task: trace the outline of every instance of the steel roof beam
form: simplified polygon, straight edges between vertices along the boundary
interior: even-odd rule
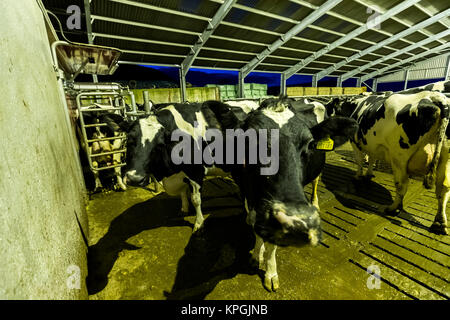
[[[233,7],[239,9],[268,17],[279,20],[291,23],[297,25],[303,21],[298,21],[290,18],[268,12],[250,7],[238,4]],[[320,31],[340,36],[346,36],[342,33],[334,30],[327,29],[323,27],[317,26],[311,24],[307,27]],[[313,42],[314,40],[298,37],[296,36],[291,39],[321,44],[328,44],[328,43],[317,41],[318,42]],[[354,40],[355,40],[373,45],[375,42],[365,39],[355,37]],[[356,49],[343,47],[341,48],[353,51],[359,51]],[[222,3],[222,0],[208,0],[217,3]],[[313,10],[319,10],[320,6],[313,6],[316,8]],[[231,25],[233,23],[223,22],[224,25],[227,24]],[[388,49],[395,50],[393,47]],[[273,34],[277,32],[269,32]],[[358,24],[362,26],[362,23]],[[330,12],[325,12],[328,14]],[[232,25],[235,26],[235,24]]]
[[[424,13],[430,17],[431,17],[437,14],[436,13],[434,14],[429,11],[424,7],[421,4],[417,3],[419,4],[415,4],[416,9],[417,8]],[[447,28],[450,28],[450,26],[449,22],[450,22],[448,18],[437,21],[443,26]]]
[[[366,1],[360,0],[353,0],[360,4],[369,8],[370,8],[375,11],[378,11],[379,8],[378,7],[365,2]],[[392,21],[393,20],[409,28],[413,26],[412,24],[408,23],[401,19],[397,17],[392,17]],[[432,35],[433,34],[424,30],[417,31],[428,37]],[[416,6],[416,4],[413,5]]]
[[[405,52],[410,51],[423,46],[431,42],[436,41],[450,34],[450,29],[448,29],[435,35],[431,37],[425,39],[415,44],[411,45],[396,52],[390,54],[383,58],[374,61],[366,65],[360,67],[343,75],[343,80],[347,79],[365,70],[369,67],[371,67],[379,63],[390,59],[395,56],[401,55]],[[412,58],[416,57],[415,54]]]
[[[219,8],[211,20],[209,21],[207,26],[201,35],[198,40],[194,45],[191,51],[185,59],[182,64],[184,71],[187,72],[203,46],[218,26],[225,17],[233,7],[237,0],[225,0],[223,4]]]
[[[268,34],[280,37],[284,35],[281,33],[276,32],[258,28],[230,22],[224,21],[220,24],[236,28],[238,28],[246,30]],[[329,45],[329,43],[301,37],[297,36],[295,36],[291,39],[320,45]],[[339,46],[339,48],[355,52],[359,52],[359,49],[343,46]],[[376,54],[374,55],[381,56],[383,55]]]
[[[92,18],[99,21],[104,21],[121,24],[129,25],[139,27],[165,31],[179,33],[198,36],[202,33],[185,30],[166,27],[143,23],[120,19],[101,16],[99,15],[92,15]],[[238,42],[258,46],[267,47],[267,44],[253,41],[243,40],[238,39],[219,36],[212,34],[210,38],[222,40]],[[280,49],[283,49],[296,52],[313,53],[314,51],[307,50],[288,47],[280,47]],[[341,59],[345,59],[347,57],[333,54],[326,54],[323,56],[327,56]],[[248,30],[252,30],[254,28],[238,25],[238,27]],[[353,51],[357,51],[359,50],[343,47],[341,48]],[[357,59],[358,61],[365,62],[370,62],[369,60],[361,59]],[[316,43],[322,44],[326,44],[328,43],[318,42]],[[262,29],[256,29],[259,31],[265,31]],[[283,34],[274,33],[281,36]],[[286,57],[284,58],[288,59],[291,57]],[[222,24],[226,24],[224,21]],[[312,40],[309,42],[313,42]]]
[[[161,12],[177,15],[194,19],[206,21],[210,21],[211,19],[207,17],[197,15],[170,9],[148,4],[144,3],[140,3],[135,1],[125,0],[110,0],[110,1],[128,5]],[[235,27],[256,31],[258,28],[254,28],[242,25],[237,24],[233,24],[228,22],[223,21],[223,25],[231,25]],[[323,45],[330,45],[324,42],[316,41],[309,39],[297,37],[292,38],[301,41],[307,41],[305,42],[315,43]],[[348,47],[339,46],[343,49],[357,52],[360,50]],[[260,29],[262,33],[271,33],[266,30]],[[282,36],[282,34],[272,32],[273,34],[277,34],[278,36]],[[220,3],[226,3],[223,1],[213,1]]]
[[[344,60],[324,70],[318,74],[318,78],[320,79],[333,72],[337,70],[350,62],[365,55],[377,50],[383,47],[387,44],[399,40],[399,39],[415,32],[432,24],[449,15],[450,15],[450,8],[444,11],[411,27],[393,36],[382,41],[375,45],[363,50]]]
[[[369,79],[377,76],[386,72],[390,70],[398,67],[402,65],[413,61],[427,56],[428,55],[429,55],[450,47],[450,43],[446,43],[442,44],[439,46],[419,54],[389,66],[363,76],[361,81],[365,81]]]
[[[331,11],[330,10],[327,14],[334,17],[347,22],[360,26],[361,26],[365,23],[363,23],[357,20],[350,18],[338,13]],[[301,0],[288,0],[290,1],[309,8],[315,10],[318,6],[309,3],[309,2]],[[389,37],[393,36],[393,34],[384,30],[378,29],[373,29],[373,31],[385,35]],[[400,39],[398,40],[411,44],[415,42],[405,39]]]
[[[288,78],[295,73],[300,70],[308,64],[315,60],[326,53],[331,51],[346,42],[368,30],[374,28],[374,21],[370,20],[367,23],[353,31],[329,45],[315,53],[298,63],[294,66],[285,71],[286,75],[286,78]],[[390,18],[409,7],[420,1],[421,0],[407,0],[402,2],[398,5],[382,14],[377,18],[376,23],[381,23],[386,20]]]
[[[132,61],[124,60],[120,60],[119,63],[120,64],[141,65],[156,66],[173,67],[178,68],[181,66],[178,64],[164,64],[160,63],[144,62]],[[220,70],[229,70],[238,72],[239,70],[240,69],[234,68],[230,68],[214,67],[204,66],[192,65],[191,68],[207,69]],[[269,73],[280,74],[280,72],[278,71],[262,70],[255,70],[252,72],[261,73]],[[312,76],[314,74],[302,73],[297,74],[300,75]],[[337,76],[330,76],[333,77],[339,77]]]
[[[206,21],[210,21],[211,19],[207,17],[197,15],[184,12],[170,9],[145,3],[137,2],[138,1],[122,0],[109,0],[110,2],[114,2],[126,5],[133,6],[145,9],[157,11],[175,15],[177,15],[189,18]]]
[[[304,19],[298,24],[296,25],[260,53],[241,69],[242,75],[244,78],[254,69],[269,55],[279,48],[284,44],[319,18],[325,13],[332,8],[339,4],[343,0],[328,0],[318,9]]]

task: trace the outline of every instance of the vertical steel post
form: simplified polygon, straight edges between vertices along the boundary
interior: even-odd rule
[[[410,70],[408,69],[409,70],[405,70],[405,75],[404,86],[404,90],[408,89],[407,88],[408,82],[408,80]]]
[[[286,81],[286,75],[283,73],[281,73],[280,86],[280,95],[285,95],[287,94]]]
[[[180,80],[179,78],[180,84],[180,98],[182,103],[187,101],[186,100],[187,96],[186,95],[186,73],[182,64],[179,69],[179,74]]]

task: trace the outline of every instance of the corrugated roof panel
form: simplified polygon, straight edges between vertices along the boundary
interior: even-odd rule
[[[317,51],[324,47],[326,45],[322,44],[318,44],[306,41],[294,39],[290,39],[290,40],[286,42],[283,46],[284,47],[294,48],[306,50],[311,51]]]
[[[432,33],[436,34],[444,31],[448,29],[440,23],[434,23],[434,24],[424,29],[427,31],[431,33]]]
[[[189,18],[174,14],[147,9],[104,0],[96,0],[91,3],[91,8],[92,14],[123,19],[128,20],[145,23],[178,29],[187,30],[198,32],[202,32],[208,23],[203,20]]]
[[[225,25],[220,25],[213,34],[215,35],[225,37],[233,39],[241,39],[256,42],[262,42],[260,43],[271,44],[279,38],[277,36],[254,31],[248,30],[232,27]]]
[[[310,55],[310,53],[305,52],[288,50],[283,48],[279,48],[272,53],[273,55],[291,57],[289,58],[303,59]]]
[[[311,28],[308,27],[303,30],[299,33],[296,35],[299,37],[310,39],[316,41],[328,43],[331,43],[339,39],[341,36]]]
[[[344,20],[340,19],[337,18],[328,14],[325,14],[314,22],[313,25],[316,26],[331,30],[337,32],[346,34],[356,29],[358,26],[354,24]]]
[[[252,54],[241,54],[226,52],[215,51],[206,49],[202,49],[198,55],[198,57],[216,58],[220,59],[241,60],[245,61],[249,61],[256,55]]]
[[[139,42],[119,40],[118,39],[100,38],[100,37],[95,39],[95,43],[99,45],[108,46],[114,47],[123,50],[130,50],[148,52],[154,52],[161,53],[161,56],[166,55],[172,55],[170,54],[176,55],[185,56],[189,53],[189,49],[187,48],[169,46],[158,44],[141,43]]]
[[[397,17],[411,25],[414,25],[430,17],[422,11],[416,7],[412,6],[412,7],[406,9],[396,15],[396,17]]]
[[[212,17],[215,13],[220,5],[221,4],[210,1],[198,0],[141,0],[137,2],[145,3],[151,5],[160,7],[174,10],[187,13],[192,14],[200,15],[206,17]]]
[[[246,64],[244,63],[227,62],[221,61],[217,61],[200,59],[196,59],[195,62],[195,66],[198,67],[205,66],[203,67],[221,68],[240,69]]]
[[[147,28],[143,28],[135,26],[125,25],[112,22],[96,20],[93,24],[93,32],[123,36],[137,38],[169,42],[173,42],[178,44],[182,44],[191,45],[197,41],[198,37],[194,35],[185,34],[168,32],[161,32],[161,30]]]
[[[120,60],[123,61],[139,62],[153,64],[160,64],[179,65],[183,62],[183,58],[171,57],[166,56],[148,55],[138,54],[126,53],[127,52],[123,53]]]
[[[229,14],[224,20],[228,22],[261,29],[268,32],[275,32],[283,34],[293,27],[292,23],[269,17],[263,15],[250,12],[245,10],[237,9],[232,9]],[[237,17],[240,19],[232,19]],[[236,13],[240,13],[239,15]]]
[[[385,34],[378,32],[372,29],[370,30],[368,30],[357,37],[374,42],[380,42],[388,38],[389,38],[389,36]]]
[[[447,1],[426,0],[425,0],[423,0],[418,3],[433,13],[438,12],[444,11],[444,10],[449,8],[450,7],[450,3]]]

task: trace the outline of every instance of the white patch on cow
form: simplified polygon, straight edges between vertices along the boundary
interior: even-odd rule
[[[323,121],[325,117],[326,110],[325,106],[322,103],[314,101],[312,102],[311,102],[314,106],[314,107],[313,111],[316,117],[317,122],[319,123]]]
[[[409,104],[411,104],[409,115],[412,116],[413,114],[418,117],[418,107],[421,100],[428,100],[432,103],[435,102],[439,102],[443,104],[447,104],[447,98],[442,94],[438,92],[425,91],[414,94],[394,94],[387,98],[385,103],[393,106],[401,106],[403,107]]]
[[[174,105],[169,105],[161,110],[167,110],[171,112],[174,118],[177,128],[182,131],[193,137],[193,138],[197,143],[199,136],[206,140],[205,136],[207,124],[202,112],[195,112],[196,117],[197,127],[192,126],[189,122],[185,121],[181,114],[177,111]]]
[[[227,101],[226,104],[228,104],[228,105],[241,108],[244,112],[248,114],[248,113],[259,108],[259,103],[255,101],[249,100],[243,100],[241,101]]]
[[[446,81],[439,81],[441,82],[437,82],[433,84],[433,86],[432,90],[435,91],[443,92],[445,89],[445,85]]]
[[[140,119],[139,122],[142,134],[141,140],[141,144],[145,147],[146,142],[152,142],[156,135],[163,126],[159,123],[155,115],[153,115],[146,118]]]
[[[262,113],[271,119],[278,124],[278,125],[281,129],[293,116],[294,118],[294,114],[290,109],[286,108],[285,107],[284,111],[278,112],[272,109],[268,108],[262,111]]]

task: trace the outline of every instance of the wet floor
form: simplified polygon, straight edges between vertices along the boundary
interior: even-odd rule
[[[88,207],[90,237],[88,259],[89,269],[88,286],[91,299],[306,299],[450,299],[450,237],[434,235],[427,230],[433,221],[437,206],[433,191],[422,189],[420,181],[412,180],[405,201],[405,211],[395,218],[382,215],[383,208],[392,202],[394,183],[385,166],[378,166],[373,181],[357,182],[353,178],[355,167],[347,144],[344,148],[329,154],[319,187],[319,199],[324,237],[319,247],[278,248],[277,259],[280,288],[274,293],[263,288],[261,272],[252,266],[250,255],[255,240],[251,229],[246,225],[243,207],[236,188],[229,180],[212,179],[205,182],[201,206],[206,217],[203,232],[198,236],[192,236],[194,214],[192,206],[188,216],[180,216],[181,200],[165,194],[131,187],[127,192],[112,192],[93,195]],[[380,275],[375,277],[367,272],[368,268]]]

